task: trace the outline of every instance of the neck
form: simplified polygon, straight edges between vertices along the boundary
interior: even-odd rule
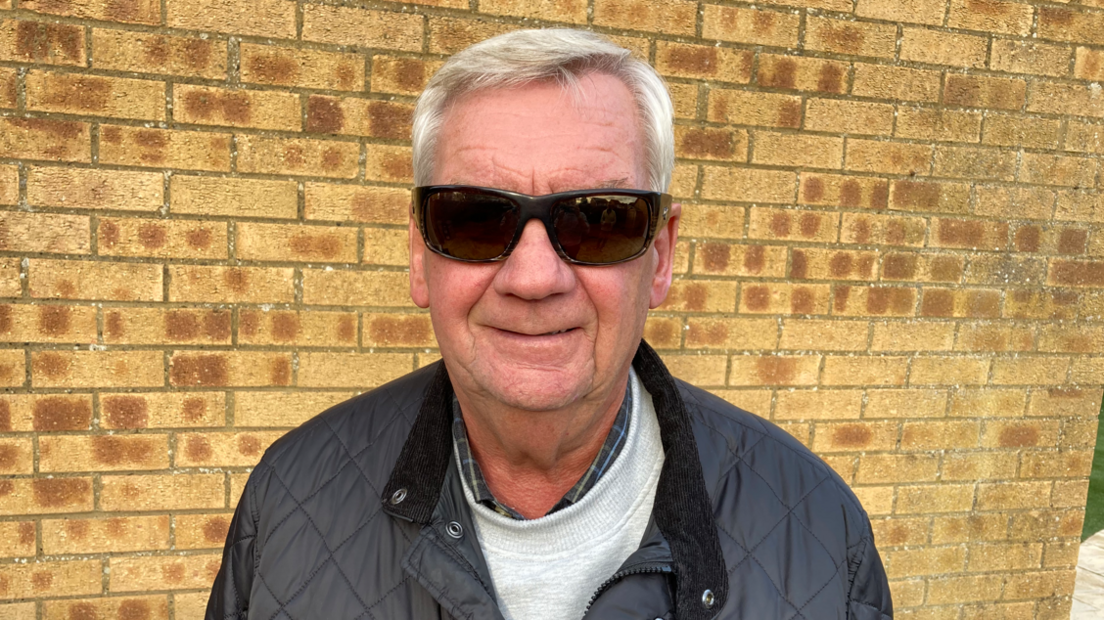
[[[472,397],[458,389],[456,394],[464,420],[471,450],[491,491],[497,499],[529,519],[544,516],[584,474],[599,452],[609,433],[623,399],[628,379],[627,370],[625,376],[613,382],[613,387],[597,398],[583,399],[565,408],[547,411],[532,411],[513,408],[494,401]]]

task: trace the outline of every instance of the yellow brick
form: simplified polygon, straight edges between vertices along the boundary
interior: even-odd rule
[[[250,351],[210,352],[186,352],[178,351],[173,354],[169,362],[169,383],[177,387],[205,387],[242,386],[253,387],[276,386],[287,386],[292,384],[292,362],[290,353]]]
[[[1104,55],[1100,51],[1089,48],[1081,47],[1077,47],[1075,55],[1075,63],[1074,76],[1079,79],[1096,80],[1104,78]]]
[[[227,49],[226,42],[211,38],[178,36],[129,31],[94,28],[92,32],[92,46],[96,69],[192,76],[213,79],[224,79],[226,75]]]
[[[168,597],[164,595],[153,595],[155,596],[108,597],[81,599],[53,600],[45,602],[44,620],[68,620],[81,614],[94,614],[91,618],[116,618],[139,617],[148,620],[169,620]],[[182,613],[180,603],[176,602],[177,613]],[[184,617],[198,617],[202,615],[202,611],[198,616],[189,615]]]
[[[429,61],[417,58],[412,58],[378,55],[373,55],[371,60],[372,66],[370,85],[372,91],[415,96],[421,93],[429,79],[440,67],[442,63],[438,61]]]
[[[910,385],[949,385],[982,384],[986,383],[989,369],[989,360],[946,356],[914,357],[910,373],[909,381]]]
[[[289,175],[303,175],[352,178],[356,176],[358,171],[359,145],[351,142],[275,138],[258,136],[239,136],[237,140],[238,156],[238,172]]]
[[[672,375],[701,386],[724,386],[725,380],[727,357],[719,355],[677,355],[669,354],[662,356],[662,360]]]
[[[960,546],[951,547],[932,547],[917,549],[905,549],[886,552],[886,566],[888,575],[892,578],[899,578],[930,575],[940,575],[950,573],[961,572],[965,564],[966,556],[966,550]]]
[[[436,342],[429,316],[425,314],[405,314],[401,315],[378,313],[365,313],[363,317],[363,345],[371,347],[436,347]]]
[[[958,110],[919,108],[899,106],[897,125],[895,135],[899,137],[941,141],[966,142],[977,142],[980,138],[982,119],[981,113]]]
[[[214,514],[187,514],[177,515],[175,519],[175,549],[221,549],[225,543],[232,513],[216,513]]]
[[[294,344],[300,346],[355,346],[357,342],[357,317],[354,313],[320,312],[301,313],[292,311],[241,309],[239,317],[239,341],[243,344],[269,345],[274,344]]]
[[[868,487],[853,487],[853,491],[868,514],[873,515],[883,515],[892,512],[894,488],[890,486],[870,486]]]
[[[37,71],[30,71],[26,77],[27,108],[31,110],[72,114],[155,120],[165,120],[165,86],[164,82],[72,74],[65,74]]]
[[[956,393],[949,415],[964,417],[1023,417],[1027,399],[1026,390],[1008,389],[978,389],[976,390],[963,390]]]
[[[430,53],[441,54],[453,54],[473,44],[496,35],[519,28],[515,25],[470,19],[459,19],[430,17],[428,26],[429,40],[428,48]]]
[[[122,301],[160,301],[162,297],[162,274],[160,265],[110,263],[102,262],[31,259],[29,266],[29,284],[31,296],[42,298],[83,299]]]
[[[889,207],[895,210],[922,211],[945,213],[967,213],[969,208],[970,186],[964,183],[954,183],[902,180],[890,182]]]
[[[1098,165],[1095,158],[1061,156],[1045,154],[1024,153],[1019,176],[1020,182],[1056,185],[1065,185],[1077,188],[1092,187],[1095,181]]]
[[[876,279],[877,269],[878,253],[869,251],[827,250],[814,248],[800,249],[794,248],[791,253],[790,276],[798,280],[824,280],[829,279],[870,281]]]
[[[985,119],[982,138],[982,143],[1004,146],[1021,146],[1052,149],[1057,145],[1059,138],[1060,121],[1030,116],[1024,116],[1005,114],[988,114]]]
[[[884,548],[888,546],[913,545],[927,544],[930,526],[930,520],[926,518],[909,518],[897,517],[875,519],[871,521],[872,531],[879,547]],[[894,600],[898,597],[894,592]]]
[[[983,510],[1020,509],[1034,507],[1048,507],[1050,500],[1051,482],[995,482],[978,484],[978,494],[977,509]]]
[[[170,519],[168,515],[151,516],[122,517],[87,519],[44,520],[42,524],[43,542],[43,551],[48,555],[78,554],[160,550],[169,548]]]
[[[930,64],[971,67],[981,67],[985,65],[988,43],[988,39],[976,36],[948,33],[931,30],[914,28],[904,28],[901,46],[901,59]]]
[[[0,156],[59,161],[89,162],[91,153],[90,126],[86,123],[29,118],[6,118],[0,118]]]
[[[745,84],[750,81],[753,56],[751,52],[713,46],[684,44],[665,41],[656,41],[656,68],[663,75],[693,79]]]
[[[90,234],[88,217],[78,216],[0,212],[0,249],[12,252],[86,254],[90,252]]]
[[[740,291],[739,312],[753,314],[827,314],[829,307],[830,289],[828,285],[752,284],[742,284]]]
[[[842,218],[840,241],[846,243],[869,244],[881,244],[895,246],[922,246],[925,240],[927,223],[924,219],[915,217],[895,216],[861,213],[857,214],[844,212]]]
[[[598,25],[647,31],[656,31],[673,34],[693,35],[695,30],[695,20],[698,9],[697,3],[684,0],[672,0],[668,2],[656,3],[643,0],[595,0],[593,22]]]
[[[930,173],[933,150],[932,146],[867,140],[849,139],[847,144],[845,169],[866,172],[915,175],[926,175]]]
[[[29,63],[67,65],[82,67],[86,65],[84,28],[76,25],[33,21],[11,20],[0,22],[0,60]]]
[[[337,6],[314,4],[303,7],[303,18],[302,39],[341,45],[384,48],[407,51],[421,51],[424,19],[421,15],[406,14],[383,11],[374,11]]]
[[[342,54],[304,49],[285,48],[276,46],[242,43],[240,47],[241,63],[241,78],[243,82],[334,90],[363,90],[365,78],[364,71],[364,57],[356,54]]]
[[[1008,537],[1008,533],[1010,517],[1008,513],[988,513],[984,514],[954,515],[937,517],[933,520],[932,537],[932,544],[943,544],[981,541],[1002,540]]]
[[[164,202],[162,174],[147,172],[111,171],[96,169],[40,167],[29,167],[27,173],[27,200],[30,205],[37,206],[88,209],[103,209],[154,212],[161,208]]]
[[[821,380],[823,385],[904,385],[908,359],[904,357],[868,357],[830,356],[825,359],[824,373]]]
[[[740,168],[725,168],[705,165],[702,198],[722,200],[736,196],[748,201],[760,202],[793,203],[796,186],[796,174],[789,172]]]
[[[328,134],[347,134],[396,140],[410,140],[413,106],[404,103],[354,98],[329,97],[317,95],[308,98],[306,126],[306,131]]]
[[[957,485],[941,484],[937,485],[906,486],[899,489],[895,514],[918,514],[969,511],[972,505],[975,491],[973,484]]]
[[[728,389],[714,388],[709,390],[713,394],[740,408],[764,417],[768,417],[771,407],[771,390],[743,389]]]
[[[0,440],[0,474],[34,474],[34,449],[30,438],[8,438]]]
[[[916,298],[915,289],[906,287],[872,286],[846,286],[838,285],[833,287],[832,313],[838,316],[886,316],[909,317],[915,315]]]
[[[837,238],[838,230],[837,215],[812,211],[753,207],[750,211],[748,238],[785,239],[808,241],[833,241]],[[806,187],[805,196],[810,193]]]
[[[978,215],[1020,219],[1049,219],[1054,211],[1055,193],[1051,190],[1039,188],[977,187],[977,205],[974,213]]]
[[[1017,158],[1006,150],[998,149],[963,147],[937,146],[935,150],[934,174],[943,177],[979,179],[989,179],[1009,181],[1014,180],[1017,163]]]
[[[372,181],[378,181],[396,183],[409,183],[413,181],[412,153],[410,147],[383,145],[367,145],[365,179]]]
[[[210,587],[221,564],[221,554],[203,554],[199,555],[182,555],[110,558],[110,589],[114,592],[139,592],[153,590],[197,589]]]
[[[0,204],[10,205],[14,205],[18,202],[19,192],[18,167],[13,165],[2,165],[0,168]]]
[[[18,72],[13,68],[4,67],[0,69],[0,108],[14,108],[17,106],[18,92]]]
[[[250,223],[242,223],[237,226],[236,250],[238,257],[247,260],[270,261],[297,261],[353,263],[357,262],[357,230],[348,228]]]
[[[92,479],[88,477],[73,477],[71,478],[19,478],[3,480],[0,484],[0,496],[4,501],[0,503],[0,515],[13,515],[59,513],[90,512],[93,508],[93,496]]]
[[[231,334],[231,311],[225,310],[142,308],[113,309],[104,311],[104,342],[110,344],[151,344],[170,343],[193,344],[230,344]]]
[[[840,168],[842,163],[843,149],[843,140],[839,138],[767,132],[753,132],[754,145],[752,153],[752,163],[778,166],[824,168]]]
[[[781,333],[780,349],[815,350],[832,351],[866,350],[869,330],[867,321],[814,320],[786,318],[783,323]]]
[[[694,274],[765,277],[781,277],[785,274],[787,255],[785,247],[781,246],[747,245],[736,245],[725,243],[698,242],[696,248],[693,265]]]
[[[1082,84],[1071,84],[1055,82],[1040,81],[1033,82],[1031,91],[1028,95],[1027,112],[1036,112],[1065,114],[1069,110],[1078,110],[1078,116],[1104,117],[1104,92],[1098,88],[1094,89]]]
[[[21,9],[37,12],[98,20],[133,23],[158,24],[161,15],[159,4],[152,0],[142,0],[129,4],[124,7],[117,5],[108,5],[90,0],[78,0],[62,3],[54,3],[47,0],[29,0],[19,5]]]
[[[36,544],[35,523],[31,521],[5,521],[0,523],[0,557],[27,557],[34,556],[36,552]],[[0,618],[4,618],[3,612],[0,612]],[[34,613],[33,606],[30,613]]]
[[[146,511],[187,510],[210,508],[225,508],[224,474],[197,474],[184,475],[106,475],[102,477],[100,508],[107,511],[133,510]]]
[[[1022,384],[1060,384],[1065,382],[1067,371],[1070,365],[1070,360],[1066,358],[1038,357],[1022,357],[1015,359],[998,359],[994,361],[992,383],[999,385]]]
[[[946,2],[942,0],[920,0],[909,2],[903,2],[891,0],[859,0],[856,7],[855,14],[861,17],[871,18],[879,20],[896,21],[932,25],[938,26],[942,25]]]
[[[755,81],[761,86],[772,88],[813,91],[842,94],[846,91],[848,66],[842,63],[813,58],[761,54]]]
[[[1077,509],[1086,505],[1089,482],[1087,478],[1082,477],[1081,479],[1068,481],[1055,481],[1054,488],[1051,497],[1051,506],[1058,508],[1073,508]]]
[[[798,14],[711,5],[705,5],[702,37],[750,44],[789,48],[796,46],[800,18]]]
[[[408,373],[413,369],[413,357],[409,354],[379,353],[370,354],[342,353],[303,352],[299,356],[298,386],[304,387],[359,388],[363,389],[375,387]]]
[[[784,385],[789,386],[816,385],[821,356],[813,355],[789,356],[765,355],[736,355],[731,358],[731,369],[728,384],[733,386],[758,385]]]
[[[107,387],[152,387],[165,385],[161,352],[154,351],[42,351],[33,353],[31,358],[32,384],[37,388],[64,387],[70,388]]]
[[[954,340],[955,326],[951,323],[913,322],[880,322],[874,324],[872,351],[931,351],[948,350],[952,348]]]
[[[25,365],[23,352],[20,350],[2,350],[0,353],[0,385],[7,387],[19,387],[24,385],[25,381]]]
[[[180,84],[176,84],[173,89],[174,109],[174,119],[178,122],[203,125],[225,126],[292,131],[300,131],[301,123],[299,97],[291,93],[238,89],[226,89]]]
[[[778,127],[799,128],[802,120],[802,100],[798,97],[789,95],[724,89],[711,89],[708,96],[708,121],[741,125],[761,125]]]
[[[894,422],[835,422],[833,423],[819,423],[815,425],[812,449],[819,453],[825,452],[881,450],[893,450],[896,446],[899,426]]]
[[[161,392],[139,394],[135,393],[101,394],[100,399],[101,415],[100,424],[102,428],[117,429],[201,427],[221,426],[225,425],[225,394],[218,392],[199,392],[192,391],[185,393]]]
[[[1038,420],[991,420],[986,422],[982,438],[982,446],[990,448],[1021,448],[1054,446],[1057,442],[1059,434],[1059,425],[1058,421]]]
[[[733,319],[689,318],[686,338],[687,348],[752,350],[759,349],[773,350],[776,342],[777,322],[772,319]]]
[[[230,303],[236,302],[255,303],[287,303],[293,300],[292,268],[219,267],[174,265],[169,268],[170,286],[169,301],[215,302]]]
[[[166,0],[166,21],[168,26],[185,29],[224,32],[265,37],[295,38],[295,8],[280,0],[255,0],[244,6],[234,0]]]
[[[998,0],[952,0],[947,25],[951,27],[992,33],[997,32],[1022,36],[1030,33],[1034,14],[1033,8],[1029,5]]]
[[[902,426],[901,445],[901,450],[936,450],[970,448],[977,446],[980,432],[980,425],[976,422],[966,422],[955,421],[951,422],[907,422]]]
[[[939,72],[901,67],[860,63],[855,63],[854,80],[851,94],[867,97],[890,100],[900,100],[924,102],[934,102],[939,100],[941,92],[941,77]]]
[[[174,465],[178,467],[231,467],[252,466],[258,463],[265,449],[282,435],[283,431],[265,431],[267,432],[205,433],[178,433],[177,438],[177,452],[175,456]]]
[[[1104,17],[1100,13],[1078,12],[1072,9],[1056,7],[1047,7],[1039,11],[1038,24],[1038,32],[1041,37],[1065,41],[1081,41],[1100,44],[1104,42],[1104,28]]]
[[[1014,73],[1045,75],[1059,77],[1067,75],[1070,57],[1070,48],[1066,46],[1052,45],[1035,42],[1034,40],[994,39],[992,43],[990,66],[993,70]]]
[[[408,273],[403,272],[381,271],[360,272],[337,270],[330,271],[309,269],[303,272],[303,303],[310,305],[337,305],[342,306],[363,305],[367,302],[377,306],[414,307],[409,295]]]
[[[861,455],[855,481],[860,484],[880,483],[923,482],[935,481],[938,469],[938,455],[928,455],[890,454],[886,455]]]
[[[483,0],[479,6],[480,12],[526,18],[581,24],[587,22],[587,3],[582,0],[571,0],[567,2],[557,2],[553,0],[543,0],[524,2],[519,2],[515,0]],[[463,4],[463,0],[450,0],[454,7],[468,9],[468,4]]]
[[[346,400],[353,396],[353,392],[241,392],[235,393],[234,404],[234,421],[238,427],[292,427],[300,424],[328,408]]]
[[[883,417],[892,418],[920,418],[943,417],[946,411],[948,394],[943,390],[911,388],[906,390],[874,389],[868,391],[865,418],[879,418]]]
[[[644,330],[644,338],[653,348],[662,349],[675,349],[680,348],[682,342],[683,326],[683,321],[679,318],[663,317],[655,315],[650,315],[646,322]]]
[[[201,258],[224,259],[228,256],[227,243],[227,228],[225,223],[187,220],[131,219],[101,218],[97,230],[98,254],[110,256],[146,256],[162,258]]]
[[[204,616],[209,598],[209,593],[205,591],[198,592],[182,593],[178,592],[173,595],[175,613],[182,618],[198,618]]]
[[[406,267],[409,263],[409,235],[407,229],[393,229],[366,228],[363,230],[364,238],[363,255],[360,261],[367,264]]]
[[[41,437],[39,441],[39,469],[43,472],[109,471],[161,469],[168,467],[168,435],[145,434],[141,435],[114,435]]]
[[[928,604],[944,604],[951,603],[960,604],[966,602],[992,600],[995,592],[999,592],[1003,578],[1002,575],[982,575],[978,576],[957,576],[930,580],[928,588]]]
[[[293,181],[276,181],[234,178],[216,178],[178,175],[173,177],[171,187],[172,194],[171,211],[175,214],[186,214],[245,217],[295,218],[297,213],[297,184]]]
[[[1020,478],[1063,478],[1086,477],[1090,475],[1094,453],[1089,449],[1079,451],[1054,451],[1026,452],[1021,467]]]
[[[852,55],[892,58],[896,51],[896,27],[888,24],[878,24],[840,20],[825,17],[809,16],[806,21],[805,45],[807,49],[818,51]]]
[[[149,167],[220,171],[230,171],[230,136],[226,134],[207,132],[181,131],[108,125],[102,125],[100,131],[99,161],[102,163]],[[112,175],[125,173],[111,171]]]
[[[102,588],[101,581],[101,561],[97,559],[93,560],[41,561],[0,566],[0,582],[6,585],[2,595],[6,599],[14,599],[99,594]]]
[[[894,116],[894,107],[890,104],[820,99],[810,99],[807,104],[806,112],[805,129],[824,132],[876,135],[888,135],[892,132]]]
[[[780,420],[791,419],[858,419],[862,405],[862,390],[791,390],[780,390],[777,394],[777,401],[774,418]]]
[[[1074,417],[1095,419],[1100,409],[1100,393],[1091,389],[1070,389],[1053,388],[1032,390],[1027,412],[1030,416]]]
[[[404,189],[315,183],[307,182],[305,186],[305,215],[307,220],[350,221],[384,224],[407,224],[409,217],[410,192]]]

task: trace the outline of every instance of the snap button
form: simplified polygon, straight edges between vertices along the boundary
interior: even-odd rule
[[[458,522],[454,521],[450,521],[446,526],[446,533],[450,536],[455,539],[460,539],[463,534],[463,528]]]
[[[390,504],[395,505],[400,504],[406,498],[407,494],[407,490],[404,488],[400,488],[393,493],[390,499]]]
[[[712,608],[715,600],[714,594],[710,589],[706,589],[703,593],[702,598],[702,602],[705,608],[708,609]]]

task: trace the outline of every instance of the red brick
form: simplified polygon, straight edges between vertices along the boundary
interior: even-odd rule
[[[26,63],[82,66],[86,64],[84,28],[76,25],[35,21],[5,20],[0,22],[0,60]]]
[[[822,315],[828,313],[830,289],[828,285],[797,285],[786,283],[756,284],[743,283],[740,290],[739,312],[753,314],[783,314]]]
[[[404,103],[354,98],[348,97],[344,98],[316,95],[309,97],[307,107],[306,131],[327,134],[342,134],[399,140],[410,140],[413,106]]]
[[[141,32],[101,29],[97,28],[92,30],[92,45],[97,69],[178,75],[182,74],[213,79],[224,79],[226,75],[227,47],[225,42],[208,38],[165,35]]]
[[[1008,240],[1008,224],[1004,222],[993,222],[982,220],[971,220],[940,218],[932,218],[932,236],[931,245],[938,247],[965,248],[975,250],[988,250],[999,251],[1006,247]]]
[[[6,521],[0,523],[0,557],[33,557],[36,552],[36,544],[35,523],[31,521]],[[33,603],[29,612],[34,613]],[[5,618],[2,611],[0,611],[0,618]],[[14,614],[11,618],[17,618]]]
[[[820,356],[812,355],[788,356],[766,355],[736,355],[731,358],[731,369],[728,384],[737,386],[752,385],[816,385],[819,372]]]
[[[841,242],[846,243],[918,247],[923,245],[926,233],[926,221],[922,218],[914,217],[848,213],[843,213],[840,237]]]
[[[430,347],[437,346],[429,316],[424,314],[406,314],[402,315],[378,313],[366,313],[363,317],[363,345],[371,347]]]
[[[756,77],[757,84],[765,87],[792,90],[799,90],[834,93],[841,94],[846,91],[848,66],[843,63],[813,58],[761,54]]]
[[[1048,271],[1047,283],[1051,285],[1080,287],[1093,286],[1097,287],[1104,286],[1104,262],[1092,261],[1077,261],[1058,259],[1051,259]]]
[[[685,0],[674,0],[662,3],[654,3],[643,0],[595,0],[594,4],[593,23],[597,25],[635,30],[656,31],[673,34],[693,35],[695,30],[695,19],[699,7],[696,3]]]
[[[731,312],[735,301],[737,286],[735,282],[721,281],[709,281],[676,279],[672,284],[668,292],[666,299],[659,309],[665,311],[700,312]]]
[[[897,28],[893,25],[841,20],[810,15],[806,21],[805,45],[807,49],[819,51],[861,56],[870,56],[888,58],[893,57],[896,51]]]
[[[100,401],[101,415],[100,424],[102,428],[118,429],[207,427],[225,425],[225,394],[218,392],[200,392],[190,391],[185,393],[171,392],[101,394]]]
[[[797,280],[811,279],[816,280],[832,279],[837,280],[876,280],[878,255],[874,252],[839,250],[824,250],[812,248],[795,249],[791,251],[790,278]]]
[[[233,467],[252,466],[258,463],[265,449],[283,434],[282,430],[265,432],[209,433],[181,433],[177,435],[178,451],[174,463],[177,467]]]
[[[965,259],[961,256],[950,254],[927,254],[895,252],[885,254],[882,263],[881,279],[885,281],[900,281],[945,282],[957,283],[961,281],[964,271]]]
[[[91,618],[117,618],[121,619],[137,614],[148,620],[169,620],[168,597],[164,595],[153,595],[155,596],[109,597],[45,601],[44,620],[65,620],[85,614],[96,614]],[[183,613],[178,598],[176,604],[177,613]]]
[[[948,75],[944,91],[944,103],[950,105],[1018,110],[1024,105],[1026,98],[1026,82],[1022,80],[961,75]]]
[[[177,308],[111,308],[104,310],[104,342],[108,344],[154,344],[169,343],[192,344],[231,344],[231,311],[227,309],[220,310]]]
[[[838,214],[813,211],[786,209],[776,209],[761,207],[752,207],[748,234],[748,238],[777,239],[787,239],[805,241],[834,241],[838,234]]]
[[[241,309],[239,316],[238,338],[241,344],[276,345],[293,344],[300,346],[356,346],[358,342],[358,321],[356,313],[336,312],[303,312],[272,310],[255,310]],[[427,341],[401,346],[436,346],[430,331]],[[377,342],[368,346],[382,346]]]
[[[842,316],[911,316],[915,315],[916,290],[912,288],[877,286],[870,287],[837,285],[833,287],[832,314]]]
[[[191,352],[177,351],[171,357],[169,363],[169,383],[178,387],[217,387],[236,386],[257,387],[293,385],[293,373],[291,355],[287,353],[248,351],[216,352]]]
[[[298,95],[284,92],[235,89],[226,89],[180,84],[176,84],[173,89],[174,109],[174,119],[181,123],[293,131],[301,130],[301,115]]]
[[[723,128],[702,128],[677,125],[675,129],[675,139],[676,157],[683,159],[699,159],[743,162],[747,160],[747,148],[748,140],[746,131]]]
[[[897,444],[898,426],[897,422],[830,422],[815,424],[812,447],[818,454],[824,452],[848,452],[872,450],[894,450]]]
[[[886,209],[888,201],[888,186],[885,180],[876,178],[802,173],[798,199],[800,203],[815,205],[836,206],[855,208]]]
[[[428,61],[423,59],[380,55],[372,55],[371,60],[371,68],[370,89],[374,92],[382,92],[413,96],[417,96],[423,90],[429,79],[440,67],[442,63],[438,61]]]
[[[898,210],[935,212],[942,213],[966,213],[969,209],[970,186],[963,183],[949,183],[907,180],[899,180],[890,182],[889,205],[891,209]]]
[[[102,125],[100,130],[99,149],[99,162],[145,167],[203,170],[228,172],[230,168],[230,135],[218,133],[168,130],[107,125]],[[112,175],[121,173],[112,170]]]
[[[693,267],[693,272],[697,274],[761,277],[782,277],[785,273],[787,258],[786,248],[779,246],[747,245],[733,245],[725,243],[715,243],[699,242],[696,246]]]
[[[35,457],[31,437],[11,438],[0,439],[0,474],[7,475],[31,474],[35,472],[34,463]],[[44,441],[48,438],[44,437],[40,441]]]
[[[39,471],[51,473],[60,472],[138,470],[163,469],[169,466],[168,449],[168,435],[141,434],[137,435],[110,435],[80,436],[70,435],[39,438]]]
[[[13,478],[0,485],[0,495],[4,500],[0,505],[0,515],[11,515],[89,512],[93,510],[93,496],[92,477],[54,477],[50,478]]]
[[[921,302],[920,311],[921,316],[928,317],[943,317],[996,318],[1000,316],[1001,308],[1001,295],[999,290],[977,289],[956,290],[931,287],[924,290]]]

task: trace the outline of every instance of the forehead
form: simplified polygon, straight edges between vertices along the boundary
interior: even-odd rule
[[[534,82],[515,88],[477,91],[463,96],[446,111],[438,140],[433,183],[480,185],[534,194],[613,185],[639,188],[644,178],[644,151],[637,109],[630,89],[616,77],[598,73],[580,76],[577,88],[567,88],[550,81]]]

